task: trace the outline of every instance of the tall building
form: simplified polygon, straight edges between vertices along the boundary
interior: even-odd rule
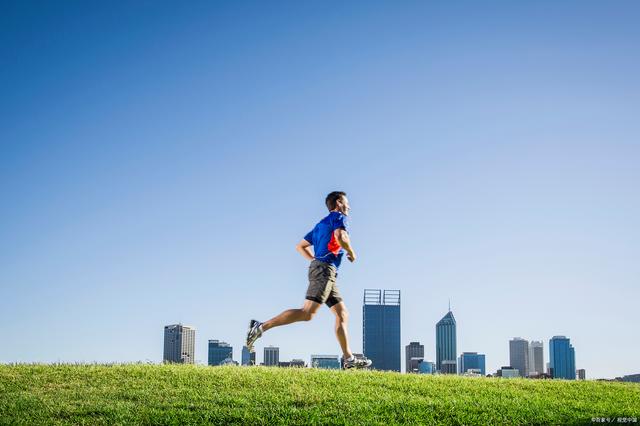
[[[279,362],[279,348],[277,347],[272,346],[268,346],[264,348],[264,365],[267,366],[278,366]]]
[[[221,365],[223,361],[233,358],[233,349],[228,343],[217,340],[208,340],[208,365],[212,366],[216,366]]]
[[[485,364],[485,354],[479,354],[476,352],[463,352],[459,358],[459,373],[462,374],[466,373],[469,370],[478,370],[479,374],[486,375]]]
[[[436,369],[444,374],[456,374],[456,368],[452,369],[451,364],[455,367],[457,355],[456,321],[450,309],[445,316],[436,324]],[[446,360],[447,367],[443,369],[443,364]]]
[[[195,360],[195,328],[189,326],[185,326],[181,324],[176,324],[172,325],[168,325],[164,327],[164,347],[163,362],[174,363],[194,364]]]
[[[531,341],[529,345],[529,371],[528,371],[530,375],[540,375],[544,373],[544,366],[543,341]]]
[[[400,314],[400,290],[376,290],[366,289],[364,293],[363,312],[363,350],[366,357],[372,360],[372,368],[379,370],[401,371],[401,337]]]
[[[255,358],[255,351],[251,351],[246,347],[248,346],[243,346],[242,351],[242,355],[241,364],[244,365],[256,365]]]
[[[412,365],[410,369],[410,362],[411,358],[424,358],[424,345],[422,345],[418,342],[410,342],[410,344],[405,347],[405,372],[415,372]],[[415,365],[416,369],[417,369],[417,364]]]
[[[311,355],[311,368],[332,369],[341,369],[340,358],[338,355]]]
[[[509,341],[510,357],[510,366],[518,370],[521,377],[527,377],[529,370],[529,348],[528,341],[518,337],[516,337]]]
[[[575,380],[576,376],[575,361],[575,352],[573,347],[570,343],[570,339],[564,336],[553,336],[549,342],[549,365],[552,377],[571,380]]]
[[[579,369],[576,371],[577,375],[577,379],[580,380],[586,380],[586,373],[585,369]]]

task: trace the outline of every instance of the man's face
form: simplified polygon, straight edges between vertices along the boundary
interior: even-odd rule
[[[339,211],[343,214],[348,216],[350,211],[350,208],[348,198],[345,196],[341,196],[337,201],[337,207]]]

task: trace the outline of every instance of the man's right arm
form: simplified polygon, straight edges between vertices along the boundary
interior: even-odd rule
[[[306,259],[310,261],[314,261],[314,255],[311,249],[312,245],[310,242],[305,239],[302,239],[296,246],[296,250]]]
[[[356,259],[356,255],[351,245],[350,238],[348,232],[344,229],[341,228],[334,231],[336,238],[341,247],[347,252],[347,258],[353,263]]]

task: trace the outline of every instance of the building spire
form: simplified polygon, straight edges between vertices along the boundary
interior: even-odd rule
[[[449,306],[448,311],[450,312],[451,311],[450,304],[450,297],[449,300]]]

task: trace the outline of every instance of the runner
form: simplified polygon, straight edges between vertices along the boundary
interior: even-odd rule
[[[356,259],[356,255],[351,245],[347,227],[347,218],[350,208],[346,193],[340,191],[330,192],[325,201],[330,213],[317,224],[297,245],[296,249],[303,257],[311,262],[308,272],[309,284],[306,295],[306,299],[301,309],[290,309],[265,322],[254,320],[250,321],[246,342],[246,346],[252,351],[254,342],[261,337],[263,333],[272,328],[300,321],[308,321],[312,319],[322,304],[326,304],[336,316],[335,331],[337,339],[342,349],[345,369],[370,367],[372,361],[364,357],[355,357],[349,346],[347,325],[348,317],[348,311],[336,285],[337,271],[346,250],[347,259],[353,263]]]

